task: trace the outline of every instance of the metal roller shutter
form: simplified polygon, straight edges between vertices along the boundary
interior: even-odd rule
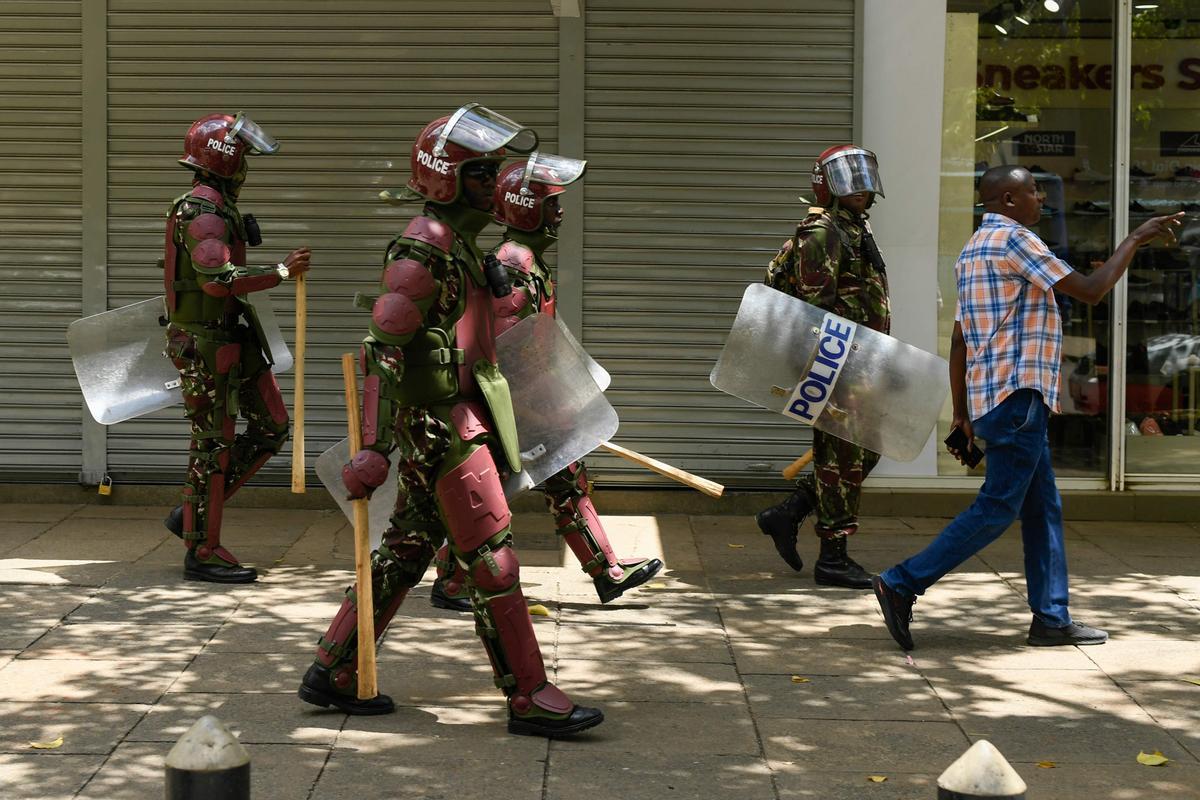
[[[5,245],[0,251],[0,376],[0,462],[5,475],[22,480],[73,480],[81,469],[81,404],[66,345],[65,330],[81,311],[81,6],[77,0],[0,3],[0,231]]]
[[[375,290],[384,246],[417,209],[385,206],[376,198],[380,189],[400,187],[407,179],[411,142],[425,123],[474,99],[538,129],[547,150],[557,143],[558,25],[545,0],[459,2],[435,5],[417,0],[212,0],[189,10],[167,10],[158,0],[109,0],[109,58],[110,306],[117,307],[161,292],[160,256],[165,214],[170,200],[187,189],[189,173],[175,164],[187,126],[205,112],[245,109],[283,142],[279,155],[254,159],[239,207],[260,219],[265,243],[250,254],[256,263],[275,263],[293,247],[308,244],[314,249],[314,270],[309,279],[306,435],[310,469],[316,454],[346,434],[339,355],[354,350],[365,331],[367,316],[349,305],[354,292]],[[176,481],[182,476],[188,430],[178,407],[109,430],[110,472],[118,479]],[[294,295],[288,283],[271,292],[288,343],[293,342]],[[289,459],[287,450],[267,467],[264,484],[286,482]],[[293,387],[290,372],[280,382],[290,407]]]
[[[829,144],[851,140],[853,124],[854,0],[748,0],[733,7],[719,0],[588,0],[586,34],[586,143],[584,331],[585,346],[614,374],[609,396],[621,415],[620,442],[700,474],[735,485],[765,485],[806,448],[807,434],[795,425],[715,391],[707,380],[746,284],[763,280],[766,264],[806,210],[796,197],[808,189],[812,160]],[[610,456],[596,456],[598,470],[622,483],[663,482]]]

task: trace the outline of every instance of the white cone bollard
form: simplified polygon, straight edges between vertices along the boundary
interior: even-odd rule
[[[168,754],[165,761],[166,781],[166,800],[250,800],[250,761],[248,753],[238,740],[216,717],[209,715],[201,718],[182,736]]]
[[[998,750],[987,740],[979,740],[945,770],[938,779],[938,800],[1025,800],[1026,784]]]

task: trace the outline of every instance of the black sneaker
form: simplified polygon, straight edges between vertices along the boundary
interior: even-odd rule
[[[1099,216],[1106,215],[1110,212],[1108,208],[1092,201],[1084,201],[1073,204],[1072,213],[1082,215],[1086,215]]]
[[[1129,209],[1130,215],[1141,216],[1148,216],[1153,215],[1154,209],[1136,200],[1130,201]]]
[[[1062,627],[1049,627],[1035,617],[1031,625],[1026,643],[1032,646],[1070,646],[1074,645],[1083,646],[1104,644],[1108,638],[1108,634],[1104,631],[1074,622]]]
[[[888,630],[895,641],[906,651],[915,649],[909,629],[913,616],[912,608],[915,603],[915,597],[907,597],[896,591],[886,584],[877,574],[871,580],[874,591],[881,608]]]
[[[1157,177],[1155,173],[1145,170],[1135,165],[1130,168],[1129,174],[1131,179],[1135,180],[1144,181],[1156,178]]]

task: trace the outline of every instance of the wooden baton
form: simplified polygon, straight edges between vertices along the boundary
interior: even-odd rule
[[[813,460],[813,450],[810,449],[804,454],[782,470],[782,474],[786,479],[791,480],[795,479],[799,472]]]
[[[642,466],[679,482],[713,497],[721,497],[725,486],[700,477],[666,463],[610,442],[602,442],[601,446],[611,452],[621,456]]]
[[[357,695],[359,699],[370,699],[378,694],[377,685],[373,598],[369,528],[368,499],[362,498],[351,501],[353,506],[357,603],[358,667]],[[361,429],[355,359],[354,354],[347,353],[342,355],[342,364],[351,458],[362,449]]]
[[[306,471],[304,424],[304,371],[306,340],[306,277],[303,273],[295,278],[296,297],[295,302],[295,334],[294,393],[293,412],[294,422],[292,436],[292,493],[306,493],[305,471]]]

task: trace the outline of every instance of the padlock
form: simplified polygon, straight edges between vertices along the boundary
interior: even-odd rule
[[[112,493],[112,487],[113,483],[110,476],[105,475],[98,486],[98,494],[104,496],[110,496]]]

